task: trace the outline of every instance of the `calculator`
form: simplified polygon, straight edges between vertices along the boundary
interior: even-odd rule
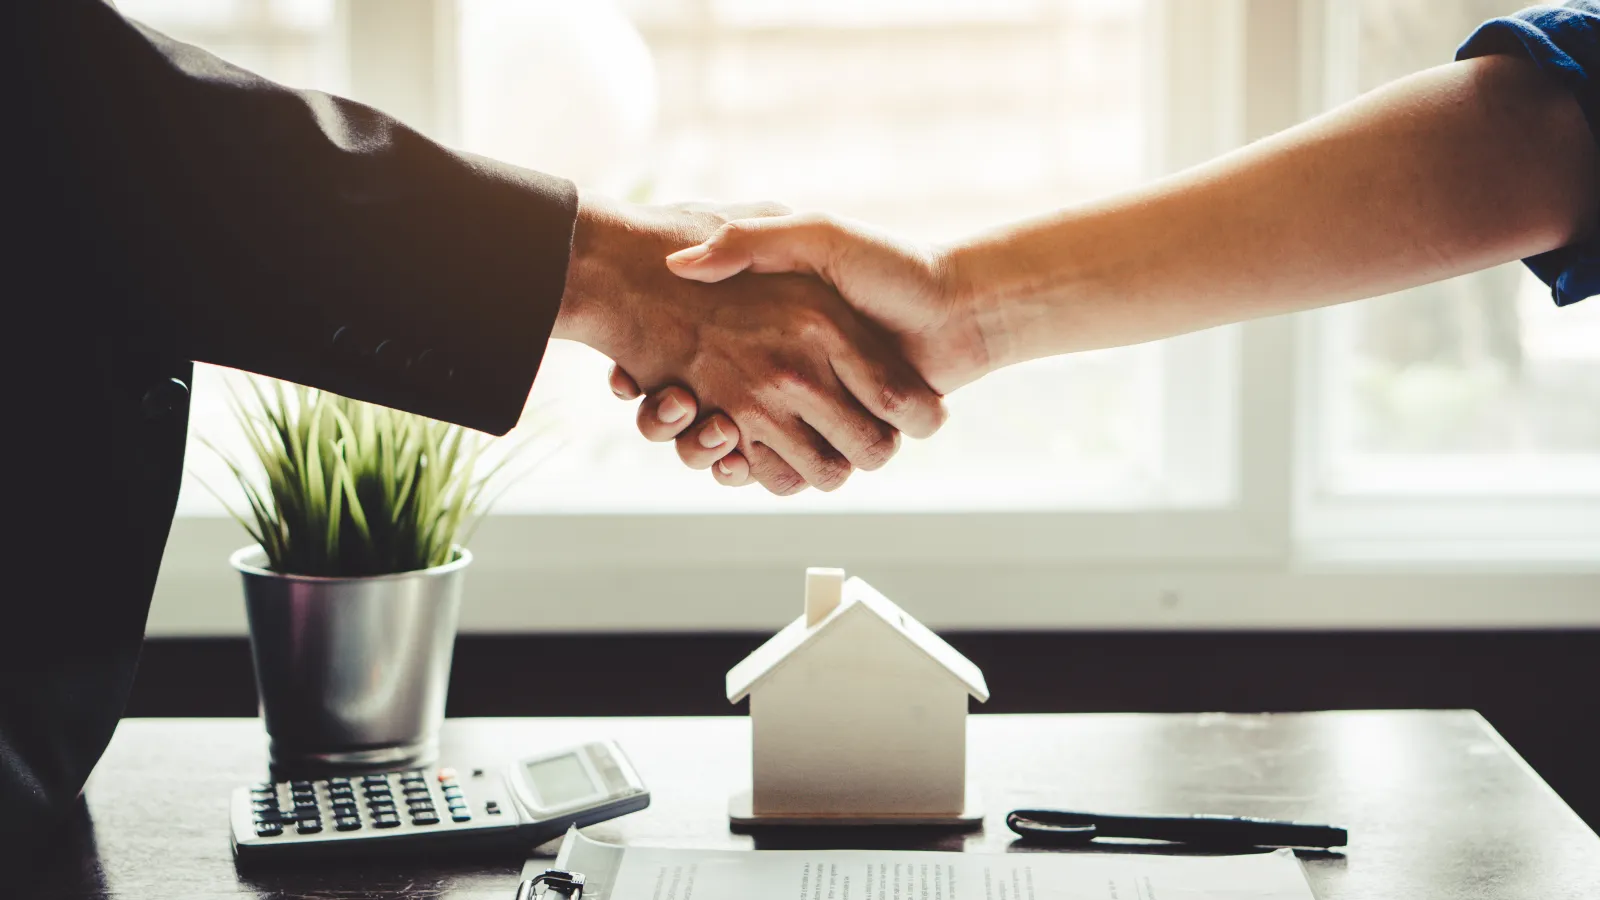
[[[368,854],[507,849],[524,851],[565,833],[570,826],[581,827],[648,807],[650,795],[619,745],[601,740],[527,758],[502,767],[443,766],[354,775],[261,783],[233,790],[230,809],[232,844],[239,861],[316,857],[327,858]]]

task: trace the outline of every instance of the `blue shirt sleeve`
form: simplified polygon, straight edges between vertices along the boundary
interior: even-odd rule
[[[1531,60],[1545,73],[1569,88],[1577,99],[1589,125],[1600,144],[1600,4],[1592,0],[1574,0],[1561,7],[1534,7],[1507,17],[1490,20],[1478,28],[1457,51],[1457,60],[1496,54],[1520,55]],[[1566,305],[1600,293],[1600,235],[1590,240],[1526,259],[1527,266],[1551,287],[1556,305]]]

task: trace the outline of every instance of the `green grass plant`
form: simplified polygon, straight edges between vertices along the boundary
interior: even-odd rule
[[[333,577],[369,576],[435,567],[453,560],[489,502],[484,492],[512,456],[510,452],[479,474],[488,438],[458,426],[280,381],[250,378],[248,394],[232,389],[231,407],[258,465],[247,466],[206,439],[205,444],[225,462],[242,490],[248,509],[243,513],[212,491],[265,552],[269,568],[277,573]]]

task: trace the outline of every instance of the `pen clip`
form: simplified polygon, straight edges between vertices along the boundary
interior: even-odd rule
[[[1011,830],[1022,837],[1068,844],[1087,843],[1094,840],[1098,831],[1094,818],[1088,815],[1050,810],[1023,810],[1010,811],[1005,822]]]
[[[556,869],[547,869],[542,873],[519,884],[514,900],[538,900],[553,892],[559,895],[566,900],[581,900],[585,883],[585,874]]]

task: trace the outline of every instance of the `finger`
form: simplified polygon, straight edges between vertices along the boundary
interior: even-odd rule
[[[695,421],[697,404],[693,394],[681,387],[669,386],[650,395],[640,404],[636,419],[638,430],[646,439],[657,442],[673,440]]]
[[[722,413],[716,413],[681,433],[676,440],[678,455],[685,465],[694,469],[705,469],[732,452],[736,452],[740,435],[736,426],[729,417]]]
[[[807,481],[774,450],[761,442],[753,442],[746,448],[740,448],[748,464],[748,477],[759,483],[770,492],[779,496],[788,496],[804,490],[808,486]]]
[[[794,407],[806,424],[812,427],[825,443],[844,457],[853,468],[870,471],[881,468],[894,456],[899,447],[900,433],[896,428],[869,411],[848,390],[835,387],[832,395],[821,392],[805,392],[795,398]]]
[[[619,399],[626,400],[638,399],[642,392],[637,383],[630,375],[617,364],[613,362],[608,379],[610,388]]]
[[[735,450],[716,462],[712,467],[713,477],[721,484],[735,487],[747,485],[752,482],[750,467],[748,462],[741,451]]]
[[[677,251],[665,258],[668,268],[680,277],[705,282],[718,282],[744,271],[818,273],[828,269],[839,245],[839,230],[833,222],[821,216],[788,216],[737,220],[725,224],[703,243]]]
[[[911,437],[926,438],[935,433],[948,418],[942,397],[930,387],[895,347],[869,324],[857,321],[846,332],[853,346],[834,353],[831,360],[834,373],[867,412]]]
[[[760,442],[776,453],[807,483],[825,492],[835,490],[844,484],[853,470],[849,461],[814,429],[799,417],[773,421],[761,431]],[[760,476],[759,461],[751,460],[756,472]]]
[[[820,436],[825,447],[835,449],[854,468],[869,471],[883,468],[899,449],[899,432],[861,404],[843,384],[834,383],[830,388],[804,388],[787,390],[794,411]]]

